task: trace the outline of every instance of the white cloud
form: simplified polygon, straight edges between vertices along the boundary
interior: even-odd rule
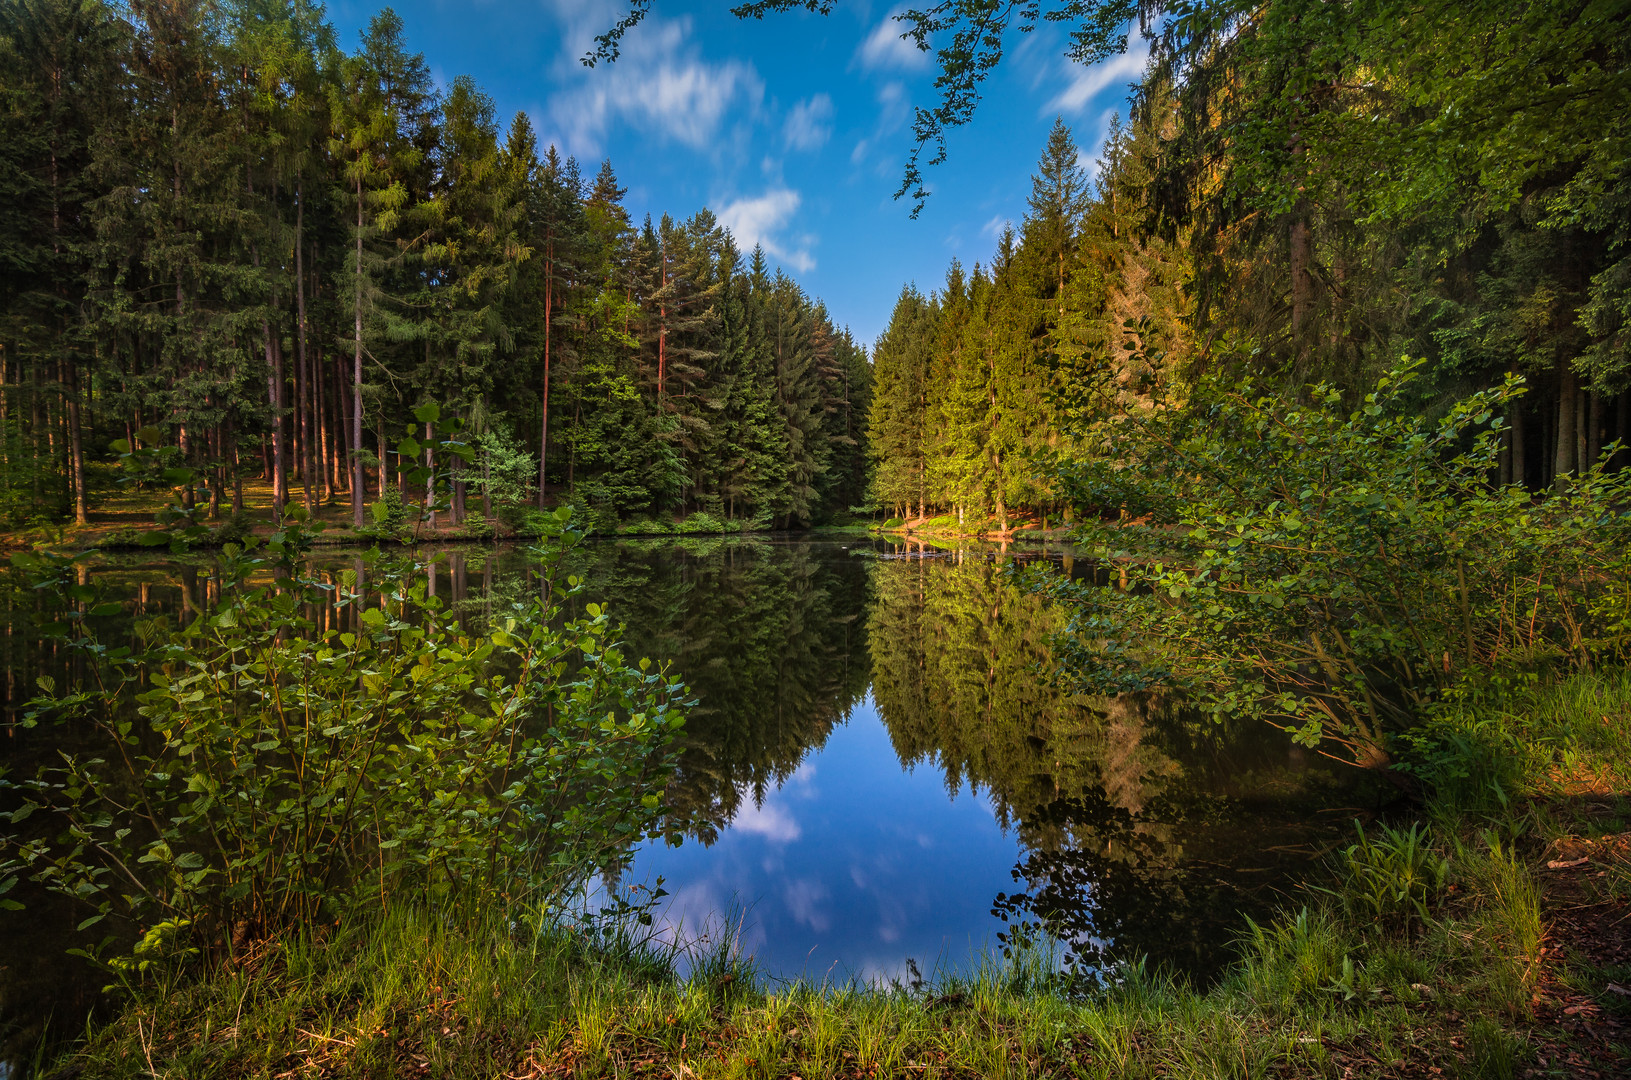
[[[995,240],[1001,233],[1005,226],[1010,225],[1010,219],[1002,214],[997,214],[987,221],[980,231],[981,235]]]
[[[866,69],[919,70],[928,66],[930,54],[917,48],[913,42],[900,36],[907,26],[894,18],[902,9],[896,8],[870,33],[857,50],[856,57]]]
[[[718,220],[734,237],[739,247],[745,252],[760,244],[767,253],[801,273],[807,272],[815,268],[815,261],[808,250],[811,237],[802,237],[790,242],[779,237],[801,204],[801,197],[797,191],[783,187],[773,189],[758,197],[744,197],[725,204],[717,212]]]
[[[763,836],[774,843],[788,843],[798,840],[802,834],[801,828],[787,811],[768,800],[762,805],[757,805],[750,799],[746,799],[741,804],[730,825],[736,831]]]
[[[786,143],[792,150],[813,151],[825,144],[831,134],[831,121],[834,115],[834,106],[829,94],[822,93],[795,105],[786,119],[783,132]]]
[[[1112,120],[1123,111],[1118,108],[1111,108],[1103,111],[1098,118],[1098,132],[1092,146],[1097,148],[1096,155],[1090,159],[1088,151],[1085,147],[1079,152],[1078,163],[1090,177],[1097,178],[1100,174]]]
[[[1043,114],[1051,112],[1081,112],[1099,93],[1117,83],[1123,84],[1135,81],[1142,75],[1148,58],[1149,43],[1135,30],[1128,35],[1126,50],[1121,55],[1088,68],[1073,64],[1069,65],[1070,83],[1041,110]]]
[[[704,60],[692,39],[691,19],[649,19],[625,36],[617,61],[584,68],[579,59],[592,48],[594,33],[615,21],[602,4],[558,0],[554,6],[563,24],[562,51],[553,68],[560,89],[551,100],[551,115],[571,151],[587,156],[599,154],[605,134],[614,123],[624,123],[657,137],[702,150],[716,143],[726,119],[757,111],[764,97],[764,83],[750,63],[734,59],[715,63]]]
[[[879,87],[876,93],[877,110],[875,127],[871,135],[858,140],[850,156],[851,163],[858,166],[864,163],[875,148],[885,143],[887,138],[903,126],[909,114],[910,106],[905,86],[896,80]],[[885,155],[881,155],[876,168],[881,176],[894,171],[894,162]]]
[[[811,879],[796,879],[787,883],[783,891],[783,898],[789,912],[795,922],[806,926],[818,933],[824,933],[831,928],[831,918],[824,909],[824,905],[829,896],[827,888],[819,882]]]

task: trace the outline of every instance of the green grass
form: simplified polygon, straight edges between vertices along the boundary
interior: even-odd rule
[[[1299,1075],[1340,1075],[1339,1065],[1378,1042],[1403,1059],[1462,1068],[1443,1009],[1483,1012],[1488,988],[1470,973],[1519,991],[1525,970],[1506,949],[1442,955],[1442,941],[1463,940],[1467,920],[1449,918],[1443,935],[1410,947],[1357,934],[1325,914],[1307,912],[1253,934],[1240,969],[1218,989],[1201,994],[1135,968],[1124,973],[1118,985],[1083,1002],[1064,994],[1034,960],[983,963],[971,977],[943,980],[925,991],[860,986],[758,985],[742,964],[706,964],[689,980],[674,979],[659,955],[585,949],[561,932],[522,937],[489,923],[461,927],[422,912],[408,912],[322,940],[284,943],[246,969],[146,994],[81,1052],[78,1062],[93,1076],[212,1075],[275,1076],[294,1069],[338,1076],[502,1076],[569,1062],[574,1075],[819,1076],[1258,1076],[1277,1066]],[[1438,985],[1442,1007],[1423,1010],[1417,984]],[[1511,913],[1503,908],[1473,917],[1480,932]]]
[[[265,1076],[283,1075],[500,1077],[567,1065],[574,1076],[821,1077],[1220,1077],[1225,1076],[1382,1074],[1365,1063],[1400,1061],[1480,1076],[1457,1015],[1493,1017],[1481,1047],[1522,1047],[1513,1025],[1536,975],[1538,896],[1506,851],[1473,842],[1452,861],[1459,898],[1439,902],[1423,930],[1350,920],[1334,905],[1305,909],[1244,936],[1241,963],[1222,984],[1204,993],[1138,967],[1123,970],[1109,989],[1073,995],[1042,958],[986,959],[967,977],[947,977],[918,990],[898,986],[779,984],[755,977],[750,965],[717,949],[696,958],[690,979],[675,977],[671,952],[626,942],[592,943],[559,928],[534,935],[496,918],[466,922],[412,909],[307,939],[265,945],[242,967],[144,989],[120,1018],[76,1053],[87,1076]]]
[[[1144,1078],[1432,1076],[1503,1078],[1524,1075],[1554,1043],[1535,1019],[1534,1003],[1559,982],[1594,993],[1618,973],[1549,966],[1545,860],[1556,839],[1620,830],[1631,721],[1631,680],[1616,672],[1508,694],[1501,709],[1451,711],[1439,719],[1430,743],[1443,792],[1416,825],[1370,828],[1336,859],[1325,885],[1271,923],[1242,926],[1239,962],[1218,985],[1203,990],[1133,965],[1096,990],[1066,983],[1042,955],[981,959],[968,975],[931,978],[924,986],[782,983],[762,977],[714,938],[684,956],[622,933],[594,940],[556,925],[536,934],[497,914],[473,919],[401,908],[300,939],[260,944],[245,963],[200,978],[186,971],[137,989],[116,1021],[93,1033],[63,1061],[90,1077],[165,1076],[855,1078],[863,1077]],[[1629,894],[1623,863],[1587,879],[1597,898]],[[1616,1049],[1598,1047],[1595,1063],[1612,1071]],[[1599,809],[1581,811],[1573,798],[1586,789]]]

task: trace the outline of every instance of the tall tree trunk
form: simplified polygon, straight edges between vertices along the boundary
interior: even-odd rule
[[[378,486],[381,498],[383,498],[389,482],[385,427],[383,408],[381,408],[377,430],[378,460]]]
[[[33,466],[31,480],[34,509],[38,509],[43,496],[42,485],[43,470],[42,466],[41,443],[44,426],[42,419],[41,401],[43,391],[38,362],[30,365],[30,423],[29,428]]]
[[[364,219],[364,209],[361,174],[359,170],[356,188],[357,196],[357,219],[356,223],[354,281],[354,360],[352,386],[352,430],[351,457],[353,527],[359,529],[364,525],[363,504],[362,418],[363,349],[362,290],[362,250]],[[381,496],[384,490],[383,477],[383,459],[380,465],[382,475]]]
[[[280,344],[275,338],[268,320],[263,319],[262,328],[266,361],[268,366],[269,397],[272,427],[270,464],[274,522],[282,523],[287,498],[282,394],[284,377],[283,362]],[[271,304],[275,311],[277,305],[275,293]]]
[[[235,517],[244,513],[244,504],[242,488],[242,468],[236,436],[236,425],[230,413],[227,419],[228,439],[230,446],[232,479],[233,483],[232,511]]]
[[[1631,462],[1631,390],[1620,390],[1620,406],[1615,425],[1615,439],[1628,449],[1620,450],[1620,454],[1615,454],[1615,468],[1623,468]]]
[[[310,414],[308,399],[310,388],[307,337],[307,320],[303,252],[303,185],[296,185],[297,219],[294,249],[298,328],[297,345],[296,403],[300,449],[300,467],[303,490],[303,502],[308,515],[314,511]]]
[[[538,487],[538,509],[544,510],[547,480],[547,458],[549,423],[551,320],[552,310],[552,289],[554,265],[553,242],[552,236],[546,244],[545,268],[544,357]]]
[[[1513,482],[1523,485],[1527,484],[1527,466],[1525,420],[1525,411],[1522,400],[1513,401],[1511,424],[1511,434],[1512,450],[1511,457]]]
[[[333,502],[335,489],[332,465],[330,436],[331,430],[327,401],[327,377],[321,347],[314,346],[312,358],[312,376],[314,420],[317,434],[316,447],[321,484],[320,502],[325,505]]]
[[[1577,453],[1576,421],[1578,390],[1576,374],[1565,360],[1559,379],[1556,437],[1553,473],[1555,483],[1560,486],[1566,483],[1566,477],[1573,472]]]
[[[193,460],[191,435],[186,424],[182,423],[178,429],[178,446],[182,462],[190,466]],[[194,482],[190,481],[182,489],[182,506],[189,512],[196,507]]]
[[[211,425],[208,431],[211,458],[214,462],[208,470],[210,481],[210,492],[208,514],[210,520],[219,520],[224,486],[224,468],[221,463],[223,458],[223,438],[221,424]]]
[[[64,387],[70,451],[70,464],[75,522],[80,525],[88,525],[88,511],[80,415],[80,406],[77,382],[77,366],[64,361]]]
[[[1293,212],[1294,216],[1290,226],[1289,247],[1291,329],[1295,356],[1300,369],[1306,358],[1311,330],[1314,285],[1312,270],[1312,244],[1306,200],[1299,200]]]
[[[1593,389],[1588,396],[1585,459],[1581,462],[1583,471],[1595,465],[1600,457],[1603,444],[1604,404],[1601,395]]]
[[[432,425],[426,422],[424,432],[426,445],[424,453],[427,472],[425,483],[424,505],[428,518],[429,527],[434,531],[437,527],[436,514],[434,508],[434,474],[435,462],[433,450],[430,445],[433,437]]]

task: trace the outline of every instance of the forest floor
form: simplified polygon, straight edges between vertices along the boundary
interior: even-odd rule
[[[87,524],[41,524],[0,534],[0,545],[14,547],[43,543],[88,547],[111,546],[134,546],[134,534],[157,528],[156,515],[173,498],[170,492],[119,487],[106,477],[105,482],[92,487]],[[244,516],[251,532],[268,536],[273,530],[272,518],[273,494],[270,482],[257,479],[243,481]],[[313,521],[318,521],[337,539],[351,539],[352,510],[349,500],[342,496],[326,503],[314,497]],[[215,529],[229,521],[232,515],[230,499],[224,501],[218,517],[203,523]],[[297,486],[292,493],[296,503],[303,501],[303,492]]]
[[[62,523],[42,524],[0,532],[0,551],[38,546],[90,548],[140,548],[139,533],[157,529],[156,516],[173,497],[170,491],[138,490],[117,486],[109,477],[97,477],[104,482],[94,485],[87,524]],[[274,532],[272,485],[265,479],[246,479],[242,484],[243,510],[235,525],[229,496],[215,518],[202,518],[214,536],[199,546],[212,546],[248,534],[265,537]],[[403,542],[421,543],[518,538],[514,530],[496,521],[489,526],[481,516],[479,499],[470,500],[471,521],[455,526],[448,524],[447,514],[440,515],[435,528],[427,522],[403,536]],[[353,531],[353,510],[348,495],[341,491],[326,501],[314,490],[310,522],[321,526],[318,543],[342,544],[375,542],[376,533]],[[635,537],[739,535],[744,531],[738,523],[721,523],[706,517],[707,527],[691,528],[692,519],[678,518],[653,522],[643,518],[617,530],[617,534]],[[292,486],[290,504],[304,506],[304,489]],[[826,531],[866,533],[866,524]],[[566,491],[551,491],[552,502],[565,498]],[[373,524],[365,503],[365,522]],[[417,512],[410,502],[410,516]]]
[[[458,917],[403,908],[301,938],[259,942],[205,979],[180,971],[136,990],[121,1015],[62,1059],[56,1077],[554,1077],[773,1078],[1268,1077],[1565,1077],[1586,1080],[1631,1076],[1631,674],[1614,672],[1576,678],[1533,696],[1522,709],[1464,717],[1460,777],[1419,811],[1431,840],[1411,857],[1408,830],[1371,829],[1371,850],[1387,856],[1314,882],[1301,907],[1262,927],[1243,926],[1239,962],[1216,986],[1198,988],[1132,964],[1094,990],[1062,982],[1047,957],[985,958],[971,973],[906,985],[777,983],[719,944],[690,953],[688,978],[675,974],[674,954],[618,932],[595,941],[558,923],[532,934],[510,913]],[[1420,915],[1377,886],[1377,871],[1441,858],[1447,874]]]
[[[878,527],[878,531],[937,540],[971,539],[997,543],[1027,541],[1066,542],[1070,539],[1073,526],[1039,518],[1018,518],[1010,521],[1008,529],[959,521],[955,515],[940,515],[905,519],[897,519]]]

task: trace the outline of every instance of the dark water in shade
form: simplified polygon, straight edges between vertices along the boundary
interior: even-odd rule
[[[678,847],[648,846],[620,874],[622,884],[662,879],[671,896],[661,918],[694,933],[734,910],[743,913],[741,944],[770,976],[906,978],[909,959],[921,970],[965,968],[980,948],[998,948],[1017,925],[1043,925],[1085,968],[1139,955],[1204,980],[1229,960],[1245,915],[1262,916],[1282,902],[1351,820],[1352,783],[1266,727],[1215,728],[1154,700],[1069,698],[1048,679],[1059,615],[1004,578],[1007,554],[984,548],[938,554],[870,542],[800,540],[595,542],[579,558],[587,600],[604,601],[625,624],[630,653],[671,660],[697,697],[671,802],[687,839]],[[74,1029],[102,980],[63,955],[78,913],[39,905],[0,916],[0,1061],[49,1014]],[[213,596],[209,558],[157,561],[106,557],[88,572],[127,599],[132,617],[179,616]],[[505,596],[534,587],[521,551],[449,549],[434,587],[475,621]],[[10,613],[0,641],[8,713],[44,672],[61,676],[67,663],[29,629],[48,615],[19,580],[0,582]],[[0,760],[18,773],[74,737],[59,731],[26,733],[0,741]],[[1063,553],[1029,550],[1061,573],[1082,572]]]

